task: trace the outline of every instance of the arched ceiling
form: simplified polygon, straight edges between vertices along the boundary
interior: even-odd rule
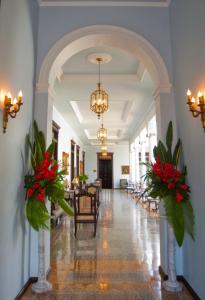
[[[135,129],[140,123],[153,102],[152,91],[153,93],[153,83],[148,73],[140,61],[136,57],[122,49],[103,46],[105,47],[94,47],[83,50],[74,55],[66,62],[62,68],[62,74],[60,80],[56,80],[54,87],[56,95],[54,105],[64,118],[73,128],[81,139],[86,144],[94,144],[97,142],[96,135],[97,130],[100,126],[101,122],[97,118],[95,114],[89,110],[90,102],[90,94],[96,89],[96,85],[98,78],[98,66],[90,63],[87,59],[88,55],[94,53],[109,53],[112,57],[112,61],[101,66],[101,80],[103,87],[109,94],[110,107],[109,111],[104,114],[104,124],[108,131],[108,143],[126,143],[133,134]]]

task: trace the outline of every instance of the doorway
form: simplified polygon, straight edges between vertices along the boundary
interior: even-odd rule
[[[98,170],[98,178],[102,179],[102,188],[108,189],[112,189],[113,187],[113,153],[108,153],[106,157],[103,157],[100,152],[97,154]]]

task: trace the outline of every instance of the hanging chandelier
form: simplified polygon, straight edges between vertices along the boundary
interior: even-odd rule
[[[102,124],[100,129],[98,130],[97,135],[98,140],[103,144],[105,141],[107,137],[107,130],[108,129],[104,128],[103,123],[103,113],[102,115]]]
[[[107,147],[104,143],[101,147],[101,152],[107,152]]]
[[[107,137],[107,129],[103,127],[103,123],[102,126],[99,130],[98,129],[97,136],[98,140],[102,143],[104,142]]]
[[[100,115],[107,111],[108,109],[108,94],[102,89],[100,81],[100,64],[102,63],[103,59],[99,57],[97,57],[96,60],[98,64],[99,68],[99,81],[97,84],[97,89],[91,94],[90,99],[90,109],[97,114],[98,118],[99,119],[100,119]]]

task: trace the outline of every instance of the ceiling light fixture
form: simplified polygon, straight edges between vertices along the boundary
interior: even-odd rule
[[[99,81],[97,84],[97,89],[91,94],[90,99],[90,109],[97,114],[98,118],[99,119],[100,119],[100,115],[107,111],[108,109],[108,94],[102,89],[100,81],[100,65],[103,61],[103,58],[99,57],[97,57],[96,60],[98,64],[99,68]]]
[[[100,129],[98,130],[97,135],[98,140],[103,144],[105,141],[107,137],[107,130],[108,129],[104,128],[103,123],[103,113],[102,115],[102,124]]]

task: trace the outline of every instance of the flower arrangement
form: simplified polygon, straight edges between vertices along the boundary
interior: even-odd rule
[[[168,219],[168,221],[173,228],[176,240],[180,247],[183,243],[185,231],[194,239],[194,214],[190,199],[190,188],[186,182],[187,171],[185,165],[181,172],[178,168],[179,160],[182,150],[182,145],[180,139],[178,141],[172,154],[173,131],[172,122],[170,121],[167,131],[166,138],[166,147],[160,140],[153,150],[155,161],[154,163],[145,164],[147,168],[145,179],[147,182],[147,187],[145,191],[150,196],[154,198],[158,198],[163,200],[166,214]]]
[[[54,150],[54,146],[53,142],[46,150],[45,142],[45,138],[43,132],[39,131],[38,127],[36,122],[34,122],[34,141],[32,144],[28,135],[27,140],[31,153],[31,162],[33,171],[25,176],[26,200],[26,215],[28,220],[30,224],[35,230],[44,229],[50,229],[50,216],[46,206],[46,199],[47,199],[55,204],[59,204],[68,215],[73,215],[73,210],[64,199],[64,186],[63,182],[64,178],[64,171],[60,171],[58,165],[56,161],[52,159],[53,154]]]

